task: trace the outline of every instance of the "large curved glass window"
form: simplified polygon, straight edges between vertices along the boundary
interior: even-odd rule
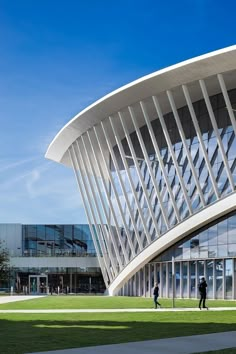
[[[173,256],[174,256],[176,260],[203,259],[210,258],[236,257],[236,212],[227,215],[226,217],[219,219],[213,223],[189,236],[176,244],[163,253],[154,260],[153,261],[161,262],[164,261],[171,261]]]

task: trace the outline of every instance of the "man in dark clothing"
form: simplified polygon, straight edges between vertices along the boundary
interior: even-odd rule
[[[199,304],[199,308],[201,311],[201,304],[203,304],[203,308],[206,308],[208,311],[208,307],[205,305],[206,297],[206,291],[207,285],[206,281],[204,277],[202,277],[200,282],[199,285],[200,299]]]
[[[155,309],[157,309],[157,304],[160,308],[161,306],[162,305],[158,302],[159,290],[158,283],[156,283],[154,289],[153,293],[154,299]]]

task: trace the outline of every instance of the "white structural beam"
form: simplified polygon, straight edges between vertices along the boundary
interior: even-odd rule
[[[212,185],[217,199],[219,199],[219,193],[215,179],[211,164],[205,146],[200,129],[199,125],[193,106],[190,96],[188,88],[185,84],[182,87],[184,94],[188,107],[196,132],[205,162],[207,166],[207,170],[209,173]]]
[[[179,117],[178,111],[177,111],[173,96],[171,91],[167,90],[167,94],[171,107],[174,116],[179,132],[182,142],[191,170],[195,183],[201,202],[203,208],[204,207],[206,203],[205,202],[201,187],[197,176],[195,167],[193,163],[189,149],[187,145],[185,134]]]
[[[133,196],[135,200],[138,210],[145,232],[145,236],[149,244],[151,241],[151,237],[149,233],[149,231],[146,224],[146,221],[143,214],[143,210],[142,210],[138,199],[133,180],[132,179],[128,165],[126,159],[123,147],[119,137],[114,123],[111,116],[109,119],[113,132],[113,133],[115,136],[116,141],[122,160],[124,166],[128,177],[129,183],[131,187]]]
[[[231,121],[235,136],[236,138],[236,121],[234,112],[232,108],[231,104],[226,87],[224,79],[222,74],[219,74],[217,75],[221,89],[226,105],[226,107],[228,111],[229,116]]]
[[[117,260],[120,267],[121,265],[122,267],[122,263],[120,259],[119,254],[115,246],[116,246],[115,242],[113,242],[113,243],[116,256],[115,258],[114,256],[111,249],[110,236],[108,235],[107,228],[105,227],[101,212],[99,203],[98,202],[93,182],[91,179],[84,157],[80,146],[78,140],[76,140],[76,144],[81,158],[82,168],[85,170],[87,178],[92,195],[95,206],[99,220],[100,226],[102,230],[102,233],[100,239],[101,239],[101,243],[104,245],[104,249],[107,249],[108,253],[109,259],[111,263],[114,274],[116,275],[118,274],[117,265]],[[85,152],[87,154],[86,149]],[[103,206],[102,202],[101,205]]]
[[[160,207],[165,224],[167,229],[169,228],[169,222],[166,211],[163,204],[159,189],[158,190],[157,182],[155,178],[146,148],[143,139],[139,128],[137,122],[135,114],[133,108],[129,105],[128,109],[135,128],[136,132],[142,151],[144,158],[148,168],[149,173],[151,177],[155,192],[157,198],[160,205]]]
[[[89,211],[86,204],[86,199],[84,193],[84,189],[82,184],[78,175],[78,173],[74,159],[73,155],[72,157],[73,147],[72,149],[72,153],[70,149],[68,150],[71,161],[75,175],[76,179],[81,195],[85,210],[86,215],[89,223],[90,230],[94,244],[98,259],[101,270],[106,287],[107,289],[108,287],[108,279],[107,274],[108,274],[104,263],[104,259],[101,257],[99,247],[97,243],[97,239],[95,234],[94,232],[92,220],[91,220]],[[112,279],[109,279],[109,283],[110,281]]]
[[[79,159],[78,155],[75,149],[74,144],[72,144],[72,150],[81,175],[81,180],[83,184],[83,187],[85,191],[92,216],[93,220],[93,223],[95,227],[97,236],[99,241],[99,246],[100,244],[103,256],[103,257],[107,272],[111,281],[112,281],[114,277],[114,273],[111,273],[110,261],[107,254],[106,247],[104,244],[104,241],[100,232],[93,206],[91,200],[92,200],[87,185],[85,178],[82,172],[82,168]]]
[[[104,190],[111,214],[113,218],[116,228],[118,240],[120,244],[123,254],[126,265],[129,261],[129,257],[128,259],[127,251],[125,248],[124,242],[120,233],[120,228],[118,224],[116,214],[113,205],[111,201],[109,192],[108,187],[106,183],[101,165],[99,159],[97,155],[96,149],[93,142],[89,131],[87,131],[87,134],[91,149],[92,152],[94,157],[94,161],[95,161],[100,174]]]
[[[109,221],[109,217],[106,208],[101,191],[97,178],[94,168],[93,164],[91,161],[90,155],[88,153],[84,138],[82,134],[81,139],[83,144],[87,159],[89,167],[91,170],[92,171],[96,187],[99,195],[100,201],[102,208],[104,214],[106,219],[106,223],[110,233],[109,238],[107,241],[108,243],[113,245],[116,257],[119,264],[119,268],[122,269],[123,266],[122,263],[116,241],[116,237],[115,236],[112,228]],[[111,253],[110,257],[112,258],[114,257]],[[113,238],[112,240],[110,239]],[[114,259],[113,262],[114,264]]]
[[[123,224],[126,234],[129,246],[132,254],[134,258],[135,256],[135,252],[129,228],[128,228],[122,208],[118,193],[117,192],[113,178],[105,156],[103,151],[99,137],[97,132],[97,128],[95,126],[93,129],[95,134],[100,151],[103,159],[107,174],[108,174],[111,185],[116,199],[117,205],[119,209],[120,215],[122,219]]]
[[[135,165],[136,171],[138,175],[141,186],[147,203],[148,209],[152,218],[157,235],[158,236],[160,236],[160,232],[157,224],[155,215],[153,211],[146,187],[143,179],[138,161],[133,144],[132,143],[126,124],[125,120],[123,116],[122,112],[118,112],[119,117],[121,122],[121,124],[125,133],[125,135],[131,154],[131,156]]]
[[[146,107],[144,102],[142,101],[141,100],[140,104],[143,114],[151,139],[158,161],[159,162],[161,171],[163,175],[172,204],[172,206],[174,210],[177,221],[179,222],[180,220],[179,212],[176,204],[172,189],[171,188],[167,174],[165,168],[161,154],[156,140],[155,136]]]
[[[141,236],[137,228],[137,226],[134,217],[132,208],[131,208],[128,196],[126,190],[120,171],[113,149],[110,139],[110,138],[106,130],[105,126],[103,122],[101,122],[101,124],[104,134],[107,143],[111,158],[115,168],[122,191],[123,195],[125,199],[129,214],[132,224],[139,247],[140,251],[142,251],[143,247],[142,241],[141,240]],[[134,251],[134,246],[131,239],[130,241],[133,249]]]
[[[172,145],[166,125],[162,112],[159,102],[156,96],[153,96],[153,101],[162,127],[163,131],[168,147],[171,156],[175,167],[176,171],[182,190],[189,212],[191,215],[193,213],[191,204],[189,196],[188,196],[186,188],[181,173]]]
[[[222,157],[226,171],[232,191],[234,191],[234,183],[232,175],[230,169],[228,161],[219,132],[215,118],[213,110],[211,105],[206,86],[204,80],[199,80],[200,85],[203,95],[207,108],[208,112],[213,128],[217,141]]]

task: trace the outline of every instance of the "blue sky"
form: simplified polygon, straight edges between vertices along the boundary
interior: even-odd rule
[[[236,4],[234,0],[208,0],[158,1],[121,0],[117,1],[97,0],[46,0],[36,1],[0,0],[0,197],[0,223],[86,223],[87,221],[72,170],[45,159],[44,155],[48,146],[57,133],[76,113],[106,94],[129,82],[159,69],[199,55],[231,45],[236,44],[236,28],[235,24]]]

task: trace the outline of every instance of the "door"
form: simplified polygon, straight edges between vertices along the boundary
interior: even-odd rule
[[[29,294],[33,295],[46,294],[47,294],[48,284],[48,279],[47,275],[29,275]]]

